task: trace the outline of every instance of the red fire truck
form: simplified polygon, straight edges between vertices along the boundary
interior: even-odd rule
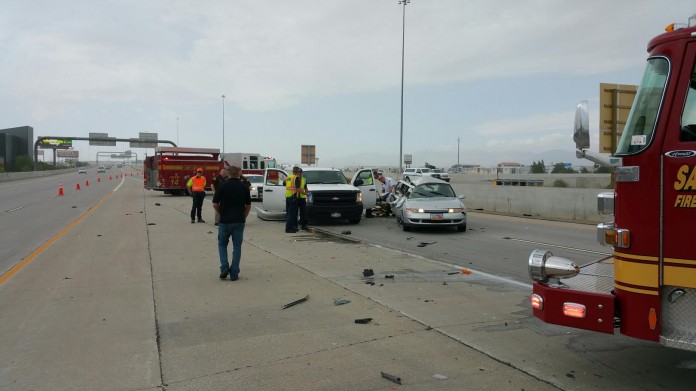
[[[617,328],[625,335],[687,350],[696,350],[696,246],[696,175],[696,14],[687,25],[674,24],[649,42],[647,66],[614,157],[587,151],[589,140],[587,103],[581,101],[576,112],[574,136],[578,158],[586,158],[600,164],[614,167],[616,184],[613,192],[598,194],[598,206],[601,214],[613,215],[613,221],[598,225],[597,237],[600,242],[613,245],[613,256],[579,267],[571,260],[554,256],[547,250],[534,250],[529,258],[529,272],[534,281],[531,301],[534,315],[545,322],[613,334]]]
[[[242,170],[242,174],[248,175],[249,174],[254,174],[263,175],[265,170],[269,168],[276,168],[276,160],[272,157],[268,157],[253,153],[226,153],[221,155],[221,157],[225,164],[225,167],[234,166],[240,167]]]
[[[155,149],[155,155],[148,157],[144,160],[144,187],[149,190],[163,191],[164,194],[183,195],[187,194],[186,187],[187,178],[195,175],[197,167],[203,168],[207,183],[206,189],[210,191],[210,184],[223,167],[223,163],[219,159],[220,153],[218,149],[170,147],[159,147]]]

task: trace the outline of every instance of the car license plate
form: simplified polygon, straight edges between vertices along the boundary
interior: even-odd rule
[[[431,214],[431,220],[443,220],[443,215],[441,214]]]
[[[332,212],[331,215],[332,218],[339,218],[341,217],[341,213],[339,212]]]

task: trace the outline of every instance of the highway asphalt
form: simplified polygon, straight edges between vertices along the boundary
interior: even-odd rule
[[[674,362],[688,362],[694,354],[673,350],[669,362],[652,358],[657,346],[613,336],[623,343],[611,355],[630,349],[632,358],[647,370],[637,374],[632,363],[597,365],[599,354],[607,349],[601,336],[543,324],[529,315],[528,286],[351,239],[350,235],[332,236],[318,230],[286,235],[280,222],[265,222],[251,216],[246,228],[240,279],[233,282],[218,279],[218,258],[212,208],[206,201],[204,216],[208,224],[189,224],[190,199],[142,190],[142,181],[125,177],[124,186],[104,197],[100,203],[0,286],[0,389],[19,390],[374,390],[452,390],[657,389],[687,389],[693,379],[689,369],[673,367]],[[282,306],[305,297],[309,299],[283,310]],[[381,372],[400,378],[400,385],[383,376]],[[370,268],[375,275],[365,279],[363,271]],[[335,305],[335,299],[351,300],[344,305]]]

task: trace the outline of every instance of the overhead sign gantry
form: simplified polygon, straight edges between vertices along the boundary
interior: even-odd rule
[[[56,155],[55,150],[60,149],[65,149],[70,148],[66,145],[72,145],[72,141],[81,141],[100,142],[107,143],[103,145],[115,145],[115,142],[129,142],[133,148],[133,145],[139,146],[146,145],[149,147],[155,146],[159,144],[169,144],[175,147],[178,147],[174,142],[167,140],[151,139],[151,134],[141,133],[141,135],[149,135],[144,138],[126,138],[102,137],[70,137],[44,136],[38,137],[34,145],[34,169],[36,172],[38,161],[38,151],[39,147],[46,149],[54,149],[54,165]]]

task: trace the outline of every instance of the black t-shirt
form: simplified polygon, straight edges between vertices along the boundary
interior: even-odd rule
[[[212,182],[212,186],[216,189],[218,188],[221,183],[225,180],[221,175],[216,175]]]
[[[220,203],[220,223],[226,224],[233,223],[245,223],[244,214],[245,206],[251,204],[251,198],[249,188],[242,183],[238,178],[231,178],[220,183],[213,197],[213,203]]]

